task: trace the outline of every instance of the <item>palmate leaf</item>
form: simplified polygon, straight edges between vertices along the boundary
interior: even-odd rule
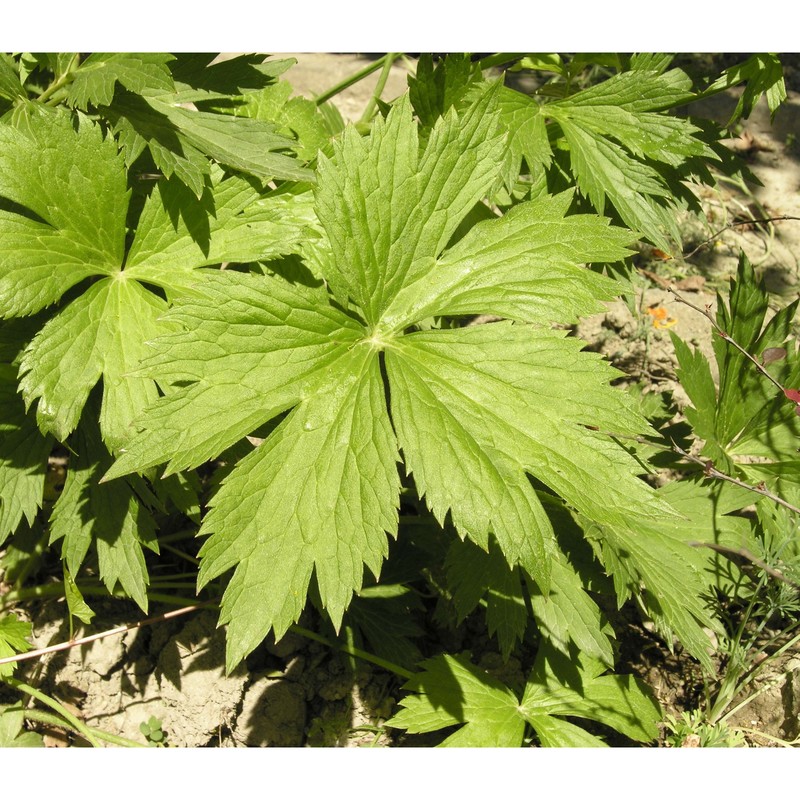
[[[263,87],[291,63],[287,61],[263,66],[257,64],[258,56],[241,56],[220,64],[209,65],[210,56],[198,55],[177,56],[164,53],[92,53],[76,69],[67,91],[67,103],[78,109],[98,111],[111,121],[129,167],[147,147],[155,163],[167,177],[175,176],[192,190],[198,198],[202,195],[211,165],[209,158],[226,166],[263,179],[313,180],[313,174],[304,168],[288,153],[294,146],[292,140],[276,133],[274,125],[257,120],[234,121],[230,116],[184,107],[187,103],[221,96],[220,88],[228,99],[231,92]]]
[[[0,308],[5,317],[31,314],[57,301],[67,289],[90,275],[105,276],[118,271],[124,254],[125,217],[128,201],[125,173],[113,142],[104,137],[100,128],[81,116],[76,132],[67,114],[41,112],[31,119],[26,132],[0,125],[0,197],[14,205],[0,204]]]
[[[399,701],[403,708],[386,724],[416,733],[426,733],[460,725],[440,746],[449,747],[518,747],[522,745],[527,723],[535,730],[544,747],[604,746],[602,739],[559,717],[584,718],[610,726],[632,739],[645,742],[654,739],[658,732],[656,724],[661,718],[660,710],[642,682],[630,676],[604,675],[605,665],[584,656],[571,661],[544,645],[539,648],[536,662],[521,699],[509,688],[460,656],[438,656],[422,663],[422,671],[403,687],[414,693]]]
[[[9,201],[0,207],[0,312],[5,316],[29,315],[59,300],[66,290],[90,276],[98,280],[55,313],[28,345],[20,364],[20,385],[27,406],[38,400],[37,419],[42,430],[63,440],[74,430],[91,389],[103,378],[101,425],[104,441],[114,450],[126,440],[131,419],[158,396],[153,379],[130,375],[148,350],[145,343],[173,326],[160,320],[168,305],[149,285],[156,285],[169,297],[185,291],[202,277],[196,268],[233,259],[248,261],[296,250],[309,221],[301,197],[283,195],[273,200],[241,178],[224,179],[220,170],[212,170],[211,180],[200,201],[179,185],[161,184],[146,201],[129,254],[125,253],[126,217],[129,197],[124,162],[113,141],[85,118],[80,119],[76,130],[67,114],[43,114],[33,117],[26,132],[0,126],[0,197]]]
[[[274,276],[224,272],[208,278],[169,312],[165,320],[184,329],[156,340],[141,374],[162,374],[171,387],[138,421],[139,430],[105,479],[168,462],[167,473],[199,465],[285,411],[288,415],[225,479],[204,522],[200,585],[235,569],[222,603],[222,622],[228,622],[228,668],[238,663],[272,628],[280,636],[301,613],[312,574],[316,574],[320,599],[337,625],[353,593],[361,588],[364,565],[376,574],[397,526],[399,445],[408,472],[440,523],[450,516],[459,532],[485,549],[493,533],[510,568],[519,565],[547,592],[554,532],[529,479],[533,475],[586,514],[606,522],[657,518],[674,512],[635,476],[637,465],[614,442],[594,429],[637,434],[648,426],[607,383],[617,373],[549,323],[592,310],[614,291],[611,281],[577,266],[579,262],[625,258],[628,235],[593,216],[566,217],[569,196],[544,199],[477,226],[449,250],[445,247],[461,221],[496,180],[503,143],[493,134],[497,124],[495,85],[459,115],[452,109],[437,121],[421,154],[408,100],[401,100],[366,139],[348,128],[330,161],[321,157],[316,209],[327,238],[320,243],[318,265],[328,285],[306,286]],[[408,333],[430,315],[486,312],[508,315],[519,322]]]

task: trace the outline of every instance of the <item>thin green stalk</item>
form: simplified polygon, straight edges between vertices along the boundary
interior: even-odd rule
[[[100,743],[90,728],[82,722],[57,701],[49,697],[38,690],[12,677],[4,677],[4,682],[16,689],[29,695],[50,708],[66,720],[69,725],[75,728],[79,734],[85,738],[93,747],[101,747]]]
[[[70,64],[65,73],[51,83],[42,93],[38,98],[39,102],[46,103],[53,98],[54,94],[74,80],[74,71],[80,63],[80,55],[76,54]]]
[[[353,646],[330,641],[326,638],[314,632],[295,624],[290,627],[291,631],[300,635],[329,647],[333,649],[337,649],[348,654],[374,664],[390,671],[406,679],[414,677],[413,673],[400,666],[389,661],[373,655]]]
[[[719,691],[708,712],[708,718],[711,723],[715,724],[738,692],[738,681],[745,670],[730,663],[721,683]],[[742,649],[742,639],[744,635],[747,623],[750,618],[756,603],[756,593],[754,593],[742,618],[737,630],[730,644],[730,653],[734,654]]]
[[[158,539],[159,545],[165,543],[169,543],[173,544],[180,541],[191,540],[195,540],[197,537],[197,528],[186,528],[164,535],[159,535]]]
[[[736,726],[738,727],[730,727],[729,730],[733,731],[737,731],[750,734],[751,736],[764,738],[778,746],[792,748],[799,744],[800,744],[800,737],[797,738],[791,741],[787,741],[771,735],[767,734],[762,731],[752,728]]]
[[[185,553],[179,549],[162,541],[163,542],[159,542],[160,547],[170,552],[195,566],[199,566],[200,562],[198,559]]]
[[[757,673],[764,665],[778,657],[791,648],[795,646],[800,639],[800,633],[787,642],[763,661],[758,664],[756,668],[751,671],[742,682],[738,688],[739,691],[751,682]],[[756,692],[725,713],[720,718],[719,722],[724,722],[737,711],[747,705],[757,696],[781,681],[777,681],[776,684],[767,684]],[[782,676],[784,678],[785,672]]]
[[[46,598],[57,598],[64,597],[63,582],[54,583],[10,591],[0,598],[0,610],[4,610],[13,605],[23,602]],[[131,599],[119,591],[110,593],[99,581],[96,585],[87,585],[82,582],[79,587],[82,594],[87,597],[95,596],[102,597],[114,597],[118,599]],[[155,602],[163,602],[173,605],[188,605],[196,602],[196,598],[184,598],[159,592],[148,592],[148,598]],[[158,582],[155,578],[152,583],[158,588],[194,589],[195,583],[171,581]]]
[[[372,118],[391,71],[393,63],[403,54],[399,53],[388,53],[384,58],[383,67],[375,88],[365,108],[359,121],[359,124],[367,124]]]
[[[23,712],[25,719],[56,727],[64,728],[73,732],[80,735],[80,731],[72,726],[59,716],[42,711],[34,710],[27,710]],[[94,737],[109,743],[124,747],[147,747],[146,744],[100,730],[93,730]]]
[[[379,59],[340,82],[325,92],[318,95],[314,98],[314,102],[318,105],[320,105],[348,88],[379,69],[383,66],[385,60],[389,54]]]
[[[157,592],[147,592],[148,600],[152,601],[181,607],[195,604],[212,607],[215,605],[209,601],[200,601],[196,598],[188,598],[181,596],[165,594]]]

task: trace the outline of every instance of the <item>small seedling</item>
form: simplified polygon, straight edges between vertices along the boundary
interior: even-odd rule
[[[161,721],[156,716],[151,716],[147,722],[142,722],[139,727],[142,734],[147,740],[150,747],[167,747],[167,739],[166,734],[163,730]]]

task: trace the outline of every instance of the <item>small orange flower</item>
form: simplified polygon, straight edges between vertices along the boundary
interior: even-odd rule
[[[670,316],[668,311],[664,306],[656,305],[648,308],[647,313],[653,317],[653,325],[655,329],[660,330],[671,328],[673,326],[677,323],[677,319]]]

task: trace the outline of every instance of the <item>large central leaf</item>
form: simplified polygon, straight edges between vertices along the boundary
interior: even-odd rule
[[[159,338],[141,374],[168,374],[173,387],[139,419],[140,430],[105,479],[167,462],[169,473],[198,465],[284,412],[289,412],[263,442],[234,468],[215,496],[200,533],[209,536],[202,549],[201,586],[230,569],[236,569],[223,599],[222,622],[229,622],[228,668],[235,666],[272,628],[280,636],[301,613],[312,574],[316,575],[320,599],[338,625],[354,591],[361,589],[364,565],[376,575],[387,552],[387,535],[396,535],[399,498],[398,453],[440,522],[450,515],[458,531],[485,549],[494,533],[508,564],[523,567],[546,593],[556,546],[552,528],[531,482],[532,475],[588,517],[614,525],[658,517],[671,511],[635,474],[635,463],[600,430],[632,434],[646,430],[646,424],[607,383],[616,373],[575,339],[549,326],[602,308],[600,301],[614,295],[613,283],[579,264],[623,259],[630,235],[595,216],[568,216],[568,194],[524,204],[506,216],[480,223],[448,249],[459,224],[491,186],[503,164],[494,85],[459,116],[452,109],[436,123],[421,151],[408,100],[401,100],[366,139],[349,128],[330,161],[322,158],[316,198],[318,218],[327,235],[314,259],[328,286],[308,287],[276,277],[223,272],[199,286],[166,316],[185,330]],[[505,315],[510,321],[492,325],[430,329],[430,318],[483,312]]]

